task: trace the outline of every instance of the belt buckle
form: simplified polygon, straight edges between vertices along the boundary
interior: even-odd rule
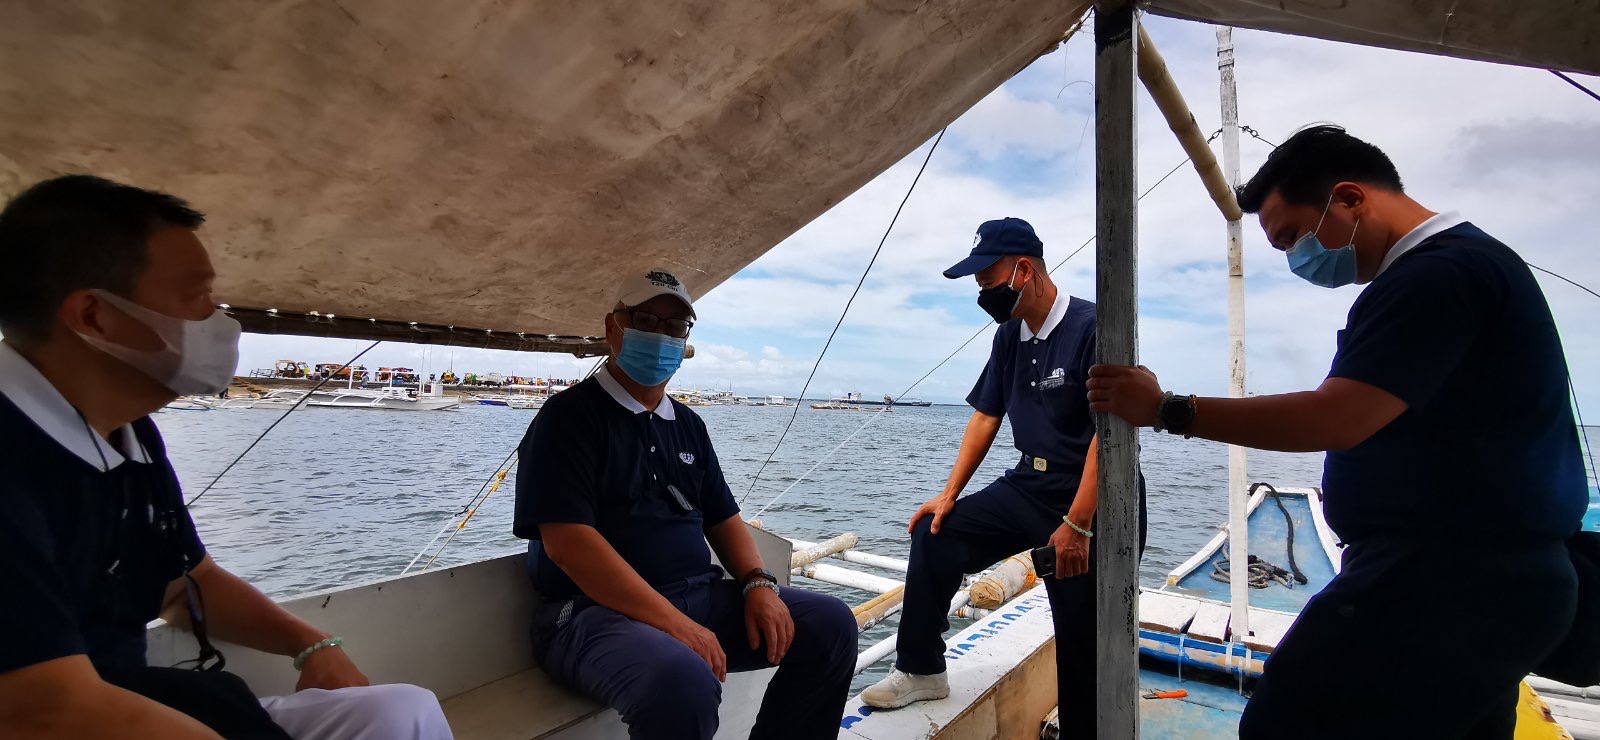
[[[1048,467],[1048,461],[1042,458],[1036,457],[1032,457],[1032,466],[1035,471],[1042,472],[1046,472]]]

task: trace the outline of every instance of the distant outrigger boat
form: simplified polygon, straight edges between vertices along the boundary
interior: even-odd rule
[[[309,407],[381,410],[429,411],[453,409],[461,404],[459,398],[419,393],[411,389],[398,387],[386,387],[378,389],[348,389],[329,391],[324,390],[313,392],[305,405]]]

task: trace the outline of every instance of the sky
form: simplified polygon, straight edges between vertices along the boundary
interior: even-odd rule
[[[1276,143],[1308,124],[1331,121],[1381,148],[1395,161],[1410,195],[1432,211],[1457,211],[1530,261],[1600,291],[1596,200],[1600,193],[1600,103],[1547,72],[1241,30],[1234,32],[1240,123]],[[821,364],[807,396],[902,394],[976,332],[981,336],[908,393],[937,402],[961,403],[986,358],[993,325],[976,305],[973,280],[945,280],[940,271],[967,255],[979,222],[1011,215],[1035,225],[1052,266],[1093,236],[1094,159],[1092,35],[1086,33],[1028,67],[950,125]],[[693,358],[686,361],[672,385],[796,397],[890,220],[929,151],[931,140],[698,301]],[[1176,392],[1223,396],[1227,389],[1225,227],[1191,167],[1183,166],[1139,203],[1139,358]],[[1323,380],[1358,286],[1327,291],[1298,279],[1247,215],[1244,247],[1247,284],[1247,387],[1259,394],[1311,389]],[[1204,133],[1221,128],[1214,26],[1150,17],[1146,23]],[[556,377],[581,377],[594,362],[567,356],[385,344],[369,352],[363,363]],[[1600,420],[1600,300],[1542,273],[1539,278],[1563,336],[1582,408]],[[368,342],[247,335],[240,352],[242,373],[281,358],[342,363]],[[1186,158],[1149,97],[1141,89],[1138,113],[1139,189],[1148,188]],[[1054,273],[1058,286],[1093,301],[1093,244]],[[1241,175],[1248,179],[1270,151],[1268,142],[1241,136]],[[1600,90],[1600,78],[1576,78]]]

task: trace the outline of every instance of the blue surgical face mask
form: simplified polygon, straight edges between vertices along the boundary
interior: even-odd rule
[[[663,384],[679,369],[685,354],[686,340],[667,336],[659,333],[642,331],[631,328],[624,328],[621,348],[615,359],[619,367],[636,382],[644,386],[655,386]]]
[[[1353,227],[1349,243],[1345,246],[1330,250],[1323,246],[1317,235],[1331,205],[1331,195],[1316,228],[1299,238],[1285,254],[1292,272],[1312,284],[1327,288],[1337,288],[1352,284],[1356,279],[1356,254],[1353,242],[1355,231]],[[1359,227],[1359,217],[1355,225]]]

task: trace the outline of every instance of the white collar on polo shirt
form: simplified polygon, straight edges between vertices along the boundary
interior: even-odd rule
[[[82,416],[34,366],[7,343],[0,341],[0,392],[38,427],[58,444],[102,472],[118,467],[127,459],[142,463],[151,463],[149,453],[137,439],[131,425],[125,425],[113,432],[114,444],[90,428]]]
[[[1420,224],[1404,236],[1390,249],[1381,262],[1374,279],[1405,254],[1429,238],[1443,231],[1466,222],[1457,212],[1437,213]]]
[[[1063,319],[1070,302],[1070,296],[1067,291],[1057,285],[1057,296],[1036,337],[1042,340],[1048,339],[1053,330]],[[1031,330],[1026,321],[1022,321],[1019,336],[1019,341],[1029,341],[1035,338],[1035,333]]]
[[[596,374],[597,381],[612,399],[632,413],[637,414],[647,411],[646,407],[626,391],[611,374],[611,366],[609,362]],[[654,411],[660,417],[668,421],[675,421],[675,412],[670,397],[664,395]]]

